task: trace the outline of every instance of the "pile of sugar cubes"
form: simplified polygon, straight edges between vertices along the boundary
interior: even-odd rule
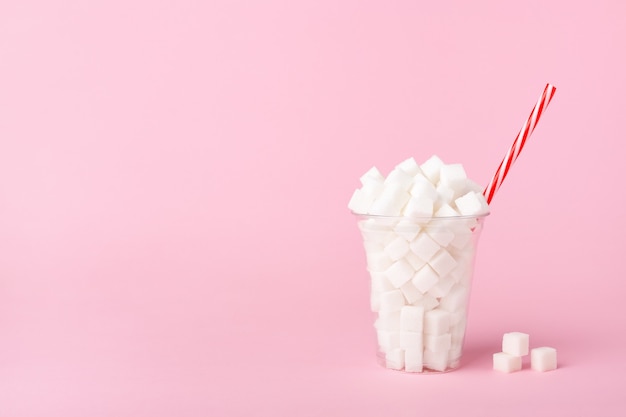
[[[359,225],[364,241],[368,268],[371,278],[371,308],[377,315],[375,324],[378,340],[378,358],[386,367],[409,372],[440,372],[455,368],[459,365],[466,325],[466,313],[477,238],[482,226],[482,219],[490,210],[479,185],[468,179],[461,164],[446,164],[436,155],[419,165],[411,158],[401,162],[385,178],[375,166],[360,177],[362,187],[354,192],[348,206],[355,214],[361,214]]]
[[[518,332],[510,332],[503,335],[502,344],[502,351],[497,353],[493,354],[493,369],[499,371],[507,373],[518,371],[522,369],[522,357],[528,355],[529,351],[529,334]],[[553,370],[557,368],[557,354],[556,349],[549,347],[540,347],[530,350],[531,360],[531,369],[541,372]]]

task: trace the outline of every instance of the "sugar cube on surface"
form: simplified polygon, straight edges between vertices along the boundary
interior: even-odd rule
[[[453,270],[456,266],[457,262],[450,254],[447,250],[442,249],[434,255],[428,262],[432,268],[440,277],[444,277]]]
[[[380,312],[391,312],[398,311],[404,306],[405,300],[403,295],[400,290],[395,290],[391,291],[383,292],[380,295]]]
[[[386,352],[385,359],[386,357],[386,367],[390,369],[398,370],[402,370],[404,367],[404,350],[397,348]]]
[[[415,271],[408,262],[404,259],[400,259],[393,263],[385,272],[388,279],[395,288],[399,288],[400,287],[414,277]]]
[[[543,372],[553,370],[557,368],[557,352],[555,348],[549,347],[541,347],[537,348],[533,348],[530,353],[531,355],[531,369],[536,371]]]
[[[406,348],[405,351],[405,372],[423,372],[423,348]]]
[[[438,282],[439,278],[438,274],[428,265],[426,265],[420,269],[421,270],[416,271],[411,281],[413,284],[420,292],[425,293],[429,290]]]
[[[441,335],[449,332],[450,328],[450,313],[447,311],[438,308],[425,312],[424,317],[424,332],[427,334],[437,335]]]
[[[448,351],[444,350],[436,352],[426,349],[423,353],[423,364],[424,368],[442,372],[448,368]]]
[[[419,306],[404,306],[400,312],[400,328],[402,331],[417,332],[423,332],[424,308]]]
[[[493,354],[493,369],[502,372],[509,373],[521,370],[522,364],[522,358],[519,356],[511,355],[504,352],[501,352]]]
[[[410,249],[409,244],[406,239],[405,240],[402,236],[398,236],[385,246],[384,250],[387,255],[391,260],[396,261],[405,256]]]
[[[439,244],[435,241],[426,233],[420,233],[410,244],[410,248],[413,253],[421,259],[427,263],[439,250],[441,248]]]
[[[511,355],[518,356],[524,356],[528,354],[529,350],[529,335],[525,333],[517,332],[511,332],[503,334],[502,345],[502,352],[507,353]]]

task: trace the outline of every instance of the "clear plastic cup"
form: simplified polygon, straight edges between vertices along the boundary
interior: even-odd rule
[[[380,364],[387,368],[408,372],[423,373],[443,373],[459,368],[462,357],[471,285],[478,240],[486,215],[426,218],[391,217],[356,214],[363,239],[371,282],[371,308],[375,315],[374,325],[378,341],[377,359]]]

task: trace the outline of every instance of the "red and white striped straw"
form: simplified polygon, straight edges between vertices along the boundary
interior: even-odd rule
[[[488,186],[485,189],[483,193],[488,203],[490,203],[495,193],[500,187],[510,168],[519,155],[524,146],[527,139],[531,135],[541,116],[550,102],[557,88],[548,83],[532,111],[530,115],[518,134]]]

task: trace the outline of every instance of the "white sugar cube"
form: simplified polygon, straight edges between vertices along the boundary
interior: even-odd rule
[[[361,190],[357,188],[354,192],[348,204],[348,208],[355,213],[364,214],[368,213],[369,209],[374,200],[367,195]]]
[[[417,174],[413,179],[413,184],[409,192],[414,197],[427,199],[433,201],[437,200],[438,196],[436,186],[431,183],[423,174]]]
[[[413,268],[416,271],[422,268],[426,263],[426,262],[421,259],[411,251],[410,251],[404,257],[407,261]]]
[[[404,209],[404,215],[410,217],[418,218],[419,217],[431,217],[433,213],[434,201],[426,197],[419,196],[421,197],[412,197],[409,201]]]
[[[549,347],[540,347],[538,348],[533,348],[531,351],[531,369],[536,371],[543,372],[553,370],[557,368],[557,352],[555,348]]]
[[[390,351],[394,349],[398,349],[400,345],[400,332],[396,331],[381,330],[377,330],[377,336],[379,349],[385,352]]]
[[[511,332],[503,334],[502,345],[502,352],[507,353],[511,355],[518,356],[524,356],[528,354],[529,350],[529,335],[525,333],[517,332]]]
[[[386,367],[390,369],[398,370],[402,370],[404,367],[404,350],[397,348],[398,349],[393,349],[387,352],[386,353]]]
[[[372,203],[369,210],[369,214],[385,216],[397,216],[401,214],[402,209],[411,197],[401,184],[392,183],[390,184],[385,184],[385,186],[379,197]]]
[[[433,155],[426,161],[420,165],[421,169],[423,173],[433,184],[438,184],[440,177],[440,172],[441,168],[444,164],[442,160],[437,156]]]
[[[421,170],[413,157],[410,157],[399,164],[395,167],[402,170],[408,174],[412,176],[414,176],[419,173],[421,173]]]
[[[439,309],[435,309],[425,312],[424,317],[424,331],[426,334],[437,335],[441,335],[449,332],[450,328],[450,313],[447,311]]]
[[[400,328],[402,331],[417,332],[423,332],[424,309],[423,307],[413,306],[404,306],[400,312]]]
[[[482,194],[475,192],[471,191],[466,194],[454,200],[455,205],[458,211],[463,215],[469,216],[478,214],[488,212],[488,207],[484,198]]]
[[[384,250],[391,260],[396,261],[403,257],[410,250],[408,242],[401,236],[397,236],[396,238],[386,245]]]
[[[469,288],[463,285],[455,284],[450,290],[446,296],[440,300],[440,308],[450,312],[465,311],[467,305],[467,301],[469,294]]]
[[[425,230],[428,235],[436,242],[442,247],[446,247],[453,241],[455,237],[455,233],[448,227],[442,226],[433,226],[429,227]]]
[[[393,331],[400,331],[400,310],[392,311],[387,311],[383,310],[379,312],[378,317],[375,323],[375,327],[380,330]]]
[[[375,166],[371,168],[368,171],[360,177],[360,182],[364,185],[368,183],[369,182],[382,182],[384,181],[384,177],[376,167]]]
[[[461,164],[444,164],[440,170],[440,183],[452,189],[456,189],[464,186],[467,179],[466,172]]]
[[[400,287],[407,282],[412,278],[415,272],[409,263],[404,259],[400,259],[392,264],[386,271],[385,273],[392,285],[396,288]]]
[[[421,348],[423,345],[423,336],[421,332],[417,332],[401,331],[400,334],[400,347],[404,349],[411,348]]]
[[[423,372],[423,350],[420,346],[419,348],[407,348],[405,351],[405,372]]]
[[[469,228],[463,227],[459,227],[454,229],[454,235],[453,239],[449,243],[449,245],[454,248],[461,249],[465,248],[471,240],[472,236],[472,232]]]
[[[425,293],[433,287],[438,281],[439,277],[435,271],[427,264],[415,273],[412,279],[412,283],[420,292]]]
[[[521,370],[522,360],[520,356],[516,356],[508,354],[509,353],[500,352],[493,354],[493,369],[502,372],[509,373]]]
[[[451,333],[446,333],[441,335],[436,335],[428,334],[424,335],[424,347],[429,350],[433,352],[448,351],[451,346]]]
[[[439,306],[439,301],[435,298],[428,294],[425,294],[423,297],[413,303],[411,305],[423,307],[425,311],[429,311],[434,309]]]
[[[371,290],[374,292],[383,293],[381,292],[391,291],[395,289],[391,283],[387,278],[384,272],[370,272],[371,284]]]
[[[423,294],[415,287],[411,281],[409,281],[400,287],[400,288],[408,304],[412,304],[414,303],[423,297]]]
[[[366,252],[367,266],[369,271],[379,272],[380,271],[384,271],[392,265],[393,261],[383,252]]]
[[[423,366],[429,369],[442,372],[446,370],[448,366],[448,351],[442,350],[443,351],[434,352],[430,350],[425,349],[423,353]]]
[[[436,189],[438,196],[439,208],[442,204],[446,204],[451,203],[454,197],[455,193],[454,189],[451,188],[443,184],[439,183],[436,188]]]
[[[413,175],[408,174],[408,173],[401,169],[396,168],[391,171],[383,183],[387,186],[393,184],[398,186],[405,191],[409,190],[413,184]]]
[[[389,312],[399,311],[403,307],[405,302],[403,294],[400,290],[395,290],[391,291],[387,291],[380,294],[380,311]]]
[[[458,212],[448,204],[441,204],[443,205],[439,206],[435,212],[435,217],[449,217],[458,216],[460,212]]]
[[[428,261],[433,270],[441,277],[445,276],[455,268],[457,263],[447,250],[442,249],[436,254]]]
[[[417,236],[421,229],[420,225],[417,224],[411,221],[406,220],[402,220],[394,227],[394,231],[399,235],[403,237],[408,241],[412,241]]]
[[[449,276],[445,276],[447,277],[440,278],[436,284],[427,292],[434,297],[439,299],[444,300],[447,295],[452,287],[455,283],[455,280]]]
[[[411,251],[421,259],[427,263],[437,251],[441,248],[439,244],[435,241],[426,233],[420,233],[410,244]]]

